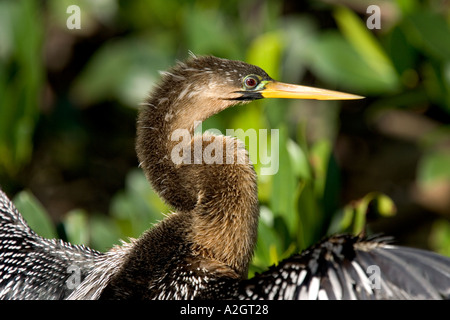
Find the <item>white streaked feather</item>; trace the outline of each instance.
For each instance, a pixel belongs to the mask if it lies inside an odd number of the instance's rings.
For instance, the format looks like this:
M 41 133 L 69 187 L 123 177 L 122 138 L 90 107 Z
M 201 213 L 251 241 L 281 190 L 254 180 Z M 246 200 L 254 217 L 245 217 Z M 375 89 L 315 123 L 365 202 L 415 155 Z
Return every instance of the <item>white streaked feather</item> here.
M 148 106 L 152 107 L 156 109 L 157 108 L 154 104 L 147 102 L 143 102 L 138 105 L 144 106 Z
M 343 282 L 346 287 L 347 290 L 349 295 L 349 299 L 352 300 L 357 300 L 357 298 L 354 292 L 353 287 L 354 282 L 351 276 L 350 276 L 345 268 L 342 269 L 342 270 L 344 278 Z
M 195 59 L 198 57 L 190 50 L 188 50 L 188 54 L 193 58 Z
M 317 299 L 320 286 L 320 279 L 317 277 L 313 277 L 309 286 L 308 293 L 308 300 L 315 300 Z
M 292 298 L 296 288 L 294 285 L 290 284 L 291 285 L 288 285 L 284 293 L 283 298 L 286 299 L 290 299 Z
M 356 261 L 352 261 L 351 263 L 354 268 L 359 276 L 361 280 L 361 283 L 364 288 L 368 294 L 372 295 L 373 293 L 370 281 L 365 273 L 360 266 Z
M 307 271 L 306 270 L 302 270 L 300 273 L 300 274 L 297 281 L 297 286 L 300 286 L 303 282 L 307 274 Z
M 330 268 L 328 271 L 328 275 L 332 288 L 333 292 L 335 296 L 338 300 L 342 299 L 342 288 L 339 281 L 335 271 L 334 270 Z
M 328 296 L 325 290 L 324 289 L 320 289 L 318 295 L 318 300 L 329 300 Z
M 297 298 L 300 300 L 307 300 L 308 296 L 307 288 L 306 286 L 302 286 L 299 293 Z

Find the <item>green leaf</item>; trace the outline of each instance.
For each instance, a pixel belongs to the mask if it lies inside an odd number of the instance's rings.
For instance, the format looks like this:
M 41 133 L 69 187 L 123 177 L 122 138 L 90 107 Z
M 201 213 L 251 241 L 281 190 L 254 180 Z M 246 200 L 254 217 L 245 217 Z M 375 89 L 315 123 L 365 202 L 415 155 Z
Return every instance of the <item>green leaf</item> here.
M 163 213 L 167 213 L 169 209 L 151 188 L 142 171 L 137 169 L 129 172 L 127 176 L 125 190 L 117 193 L 112 199 L 110 211 L 112 216 L 119 227 L 123 235 L 127 237 L 138 237 L 154 223 L 155 223 L 163 218 Z
M 110 249 L 115 245 L 119 244 L 120 234 L 116 224 L 113 220 L 103 215 L 99 214 L 95 214 L 91 216 L 89 223 L 90 231 L 89 231 L 91 239 L 90 240 L 90 247 L 97 250 L 104 252 Z
M 297 241 L 299 249 L 304 249 L 319 240 L 318 232 L 321 228 L 322 211 L 315 193 L 313 181 L 306 181 L 299 184 L 296 198 L 297 202 L 298 222 L 295 224 L 297 233 Z
M 322 199 L 325 191 L 328 167 L 332 150 L 332 146 L 329 140 L 323 139 L 316 142 L 310 149 L 310 162 L 313 168 L 315 181 L 314 180 L 315 188 L 315 193 L 317 198 Z
M 144 100 L 149 90 L 159 77 L 156 72 L 164 66 L 168 66 L 171 59 L 167 55 L 162 52 L 166 44 L 163 39 L 157 38 L 154 39 L 159 45 L 153 45 L 147 40 L 146 35 L 137 35 L 121 39 L 112 40 L 101 47 L 94 55 L 75 81 L 70 93 L 79 103 L 88 104 L 92 104 L 101 101 L 118 100 L 125 105 L 131 107 L 136 108 L 140 102 Z
M 418 52 L 414 49 L 409 42 L 405 33 L 401 27 L 397 26 L 387 35 L 387 50 L 394 66 L 399 74 L 402 75 L 402 80 L 408 85 L 407 79 L 404 79 L 404 72 L 414 72 L 415 67 L 418 57 Z
M 339 84 L 342 89 L 359 92 L 364 94 L 371 93 L 375 94 L 387 92 L 392 92 L 396 90 L 396 85 L 392 80 L 391 76 L 380 76 L 378 71 L 374 70 L 360 54 L 338 33 L 333 31 L 323 33 L 311 42 L 307 58 L 309 63 L 309 67 L 320 77 L 330 83 L 335 84 Z
M 68 242 L 75 244 L 80 244 L 89 245 L 90 240 L 88 214 L 83 210 L 79 209 L 75 209 L 67 213 L 63 222 L 64 227 Z
M 226 130 L 223 134 L 235 137 L 244 143 L 246 148 L 248 151 L 250 159 L 255 166 L 255 170 L 259 173 L 263 164 L 260 155 L 264 154 L 270 157 L 270 130 L 265 129 L 267 128 L 264 122 L 262 107 L 256 102 L 237 111 L 236 115 L 231 119 L 230 128 Z M 266 141 L 260 140 L 264 138 L 260 133 L 263 129 L 266 133 Z
M 450 257 L 450 222 L 447 220 L 441 219 L 434 222 L 432 226 L 432 230 L 430 238 L 430 244 L 433 249 L 438 252 L 442 254 Z
M 41 236 L 45 238 L 58 238 L 57 233 L 54 224 L 51 220 L 48 214 L 44 208 L 34 196 L 30 192 L 26 191 L 22 191 L 17 194 L 13 200 L 15 205 L 18 210 L 22 215 L 31 229 Z
M 352 232 L 356 235 L 359 234 L 365 230 L 366 222 L 366 216 L 370 209 L 369 206 L 375 204 L 376 213 L 386 217 L 393 216 L 396 212 L 396 207 L 393 201 L 387 196 L 381 193 L 375 192 L 371 192 L 366 195 L 359 201 L 354 202 L 349 205 L 354 208 L 355 214 L 353 224 L 353 228 Z
M 378 214 L 382 216 L 389 217 L 395 215 L 397 210 L 395 205 L 391 198 L 382 193 L 376 192 L 372 192 L 365 195 L 362 199 L 351 202 L 335 214 L 331 222 L 328 230 L 328 234 L 333 234 L 337 233 L 350 232 L 355 235 L 357 235 L 366 230 L 366 217 L 368 212 L 374 210 L 373 214 Z
M 282 35 L 278 32 L 269 32 L 261 35 L 253 40 L 248 50 L 247 59 L 249 63 L 257 65 L 262 68 L 273 78 L 278 79 L 280 71 L 279 69 L 281 62 L 281 54 L 283 47 L 282 39 Z
M 289 154 L 292 166 L 292 171 L 294 172 L 295 176 L 301 179 L 311 179 L 311 170 L 309 162 L 305 153 L 301 147 L 293 140 L 289 139 L 286 146 Z
M 425 11 L 405 17 L 403 27 L 403 31 L 407 34 L 411 44 L 419 50 L 432 58 L 440 60 L 449 61 L 450 59 L 450 38 L 450 28 L 448 23 L 443 16 L 429 11 Z
M 31 159 L 33 148 L 33 136 L 35 125 L 38 119 L 39 108 L 39 98 L 43 80 L 43 65 L 41 59 L 43 32 L 43 25 L 39 13 L 39 7 L 35 1 L 18 1 L 16 2 L 8 2 L 0 4 L 1 15 L 7 15 L 6 22 L 11 24 L 7 26 L 0 25 L 1 30 L 0 41 L 4 38 L 5 42 L 0 50 L 0 94 L 1 98 L 0 111 L 0 149 L 1 153 L 0 162 L 0 171 L 4 166 L 4 171 L 11 175 L 17 174 L 21 167 Z M 12 21 L 20 21 L 20 23 L 12 23 Z M 1 59 L 3 54 L 5 59 Z
M 397 0 L 395 1 L 398 7 L 404 14 L 420 10 L 420 3 L 419 1 L 403 0 Z
M 389 86 L 394 87 L 398 87 L 398 78 L 392 63 L 375 37 L 369 30 L 365 24 L 354 12 L 347 8 L 341 6 L 335 10 L 334 15 L 339 28 L 346 39 L 356 51 L 374 75 L 376 77 L 380 77 Z
M 295 195 L 293 191 L 296 189 L 296 181 L 289 155 L 287 148 L 287 142 L 288 140 L 286 128 L 284 126 L 280 128 L 279 135 L 279 170 L 273 177 L 273 189 L 271 199 L 271 207 L 275 215 L 283 217 L 288 225 L 290 233 L 294 234 L 296 230 L 297 220 L 295 201 Z
M 207 54 L 220 55 L 231 58 L 243 58 L 240 54 L 243 51 L 239 50 L 239 37 L 238 39 L 239 32 L 235 25 L 227 23 L 225 17 L 217 10 L 206 9 L 202 10 L 196 10 L 191 7 L 186 7 L 181 14 L 183 18 L 183 25 L 181 26 L 182 36 L 189 45 L 189 50 L 191 50 L 196 54 Z
M 283 251 L 283 245 L 282 241 L 279 236 L 272 223 L 266 219 L 260 219 L 258 227 L 258 236 L 254 259 L 253 258 L 252 264 L 259 269 L 264 269 L 268 266 L 278 262 L 278 257 Z M 261 207 L 261 215 L 266 216 L 272 217 L 273 215 L 267 207 Z
M 378 194 L 377 199 L 376 197 L 377 203 L 377 210 L 379 214 L 383 216 L 388 217 L 395 215 L 397 211 L 395 204 L 391 198 L 384 194 Z

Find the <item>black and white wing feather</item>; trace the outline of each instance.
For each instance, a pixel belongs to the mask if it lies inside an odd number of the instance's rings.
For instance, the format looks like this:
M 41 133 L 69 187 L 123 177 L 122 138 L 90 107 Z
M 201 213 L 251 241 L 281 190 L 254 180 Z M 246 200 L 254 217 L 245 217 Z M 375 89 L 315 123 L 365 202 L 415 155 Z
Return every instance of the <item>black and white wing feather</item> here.
M 327 239 L 300 254 L 291 257 L 274 266 L 267 271 L 243 282 L 238 285 L 236 297 L 242 299 L 281 299 L 285 300 L 322 299 L 450 299 L 450 258 L 439 255 L 432 252 L 416 249 L 391 245 L 380 239 L 365 240 L 358 237 L 346 236 L 336 236 Z
M 242 281 L 235 279 L 211 280 L 199 298 L 292 300 L 309 299 L 450 299 L 450 258 L 427 251 L 391 245 L 381 238 L 367 239 L 343 235 L 331 237 L 308 249 L 283 261 L 251 279 Z M 97 299 L 111 278 L 121 266 L 121 262 L 132 247 L 132 243 L 103 254 L 83 246 L 77 246 L 59 240 L 42 238 L 32 231 L 6 195 L 0 189 L 0 299 Z M 79 272 L 79 287 L 69 285 L 68 281 L 74 270 Z
M 69 296 L 74 288 L 77 281 L 82 281 L 94 266 L 93 260 L 102 254 L 86 247 L 73 245 L 59 240 L 42 238 L 30 229 L 18 211 L 4 193 L 0 189 L 0 299 L 63 299 Z M 66 281 L 72 276 L 78 277 L 72 285 Z

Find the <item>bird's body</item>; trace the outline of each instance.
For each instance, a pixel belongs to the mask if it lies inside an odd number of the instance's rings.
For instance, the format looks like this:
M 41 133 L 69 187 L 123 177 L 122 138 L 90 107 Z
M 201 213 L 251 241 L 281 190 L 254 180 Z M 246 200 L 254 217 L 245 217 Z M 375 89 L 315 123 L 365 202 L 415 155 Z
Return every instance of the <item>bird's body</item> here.
M 283 261 L 266 272 L 251 279 L 245 279 L 256 243 L 259 212 L 256 175 L 243 145 L 236 139 L 223 136 L 193 136 L 195 125 L 227 107 L 265 97 L 309 98 L 318 99 L 354 99 L 360 97 L 341 93 L 279 83 L 272 80 L 261 68 L 241 62 L 209 57 L 193 57 L 187 61 L 179 63 L 163 75 L 161 84 L 154 89 L 139 115 L 136 148 L 140 164 L 155 191 L 173 208 L 174 212 L 137 239 L 104 253 L 54 240 L 43 239 L 31 231 L 5 195 L 0 194 L 0 298 L 92 299 L 271 299 L 332 298 L 336 299 L 365 298 L 450 298 L 450 259 L 430 252 L 393 246 L 378 239 L 367 240 L 359 237 L 345 236 L 332 237 L 298 255 Z M 378 266 L 379 282 L 375 284 L 369 273 L 371 266 Z M 198 155 L 211 150 L 214 161 L 208 162 Z M 79 283 L 74 282 L 69 267 L 79 271 Z M 200 153 L 191 146 L 199 146 Z M 45 276 L 41 275 L 39 270 L 45 270 Z

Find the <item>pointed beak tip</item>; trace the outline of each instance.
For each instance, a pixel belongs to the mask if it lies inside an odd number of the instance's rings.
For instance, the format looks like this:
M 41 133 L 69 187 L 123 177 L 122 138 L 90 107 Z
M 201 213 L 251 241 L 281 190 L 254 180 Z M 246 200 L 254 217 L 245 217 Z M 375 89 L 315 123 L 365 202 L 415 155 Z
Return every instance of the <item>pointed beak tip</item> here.
M 355 97 L 353 98 L 354 100 L 365 99 L 366 97 L 365 96 L 357 95 L 351 95 Z
M 342 92 L 343 96 L 341 99 L 335 99 L 338 100 L 358 100 L 365 99 L 366 97 L 358 95 L 343 93 Z
M 366 97 L 363 96 L 346 93 L 335 91 L 311 87 L 306 86 L 296 85 L 274 81 L 268 83 L 260 93 L 265 98 L 279 98 L 302 99 L 330 100 L 352 100 L 363 99 Z

